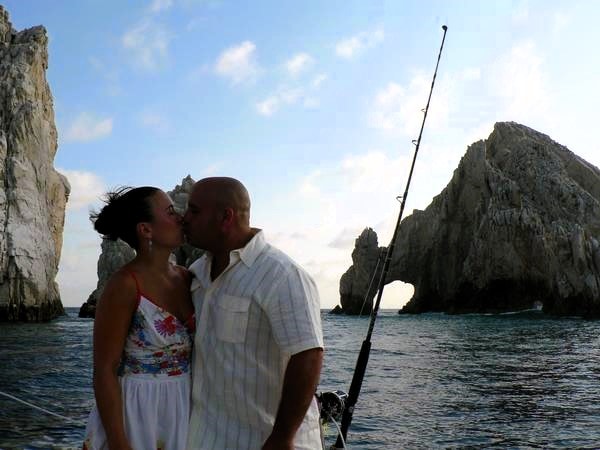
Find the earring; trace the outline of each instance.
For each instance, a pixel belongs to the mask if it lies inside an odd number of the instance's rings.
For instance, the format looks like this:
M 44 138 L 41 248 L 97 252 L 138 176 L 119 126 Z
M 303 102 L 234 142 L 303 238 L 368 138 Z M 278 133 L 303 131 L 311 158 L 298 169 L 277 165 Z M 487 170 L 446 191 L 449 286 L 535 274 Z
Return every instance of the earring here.
M 152 239 L 149 239 L 148 248 L 150 254 L 152 251 Z

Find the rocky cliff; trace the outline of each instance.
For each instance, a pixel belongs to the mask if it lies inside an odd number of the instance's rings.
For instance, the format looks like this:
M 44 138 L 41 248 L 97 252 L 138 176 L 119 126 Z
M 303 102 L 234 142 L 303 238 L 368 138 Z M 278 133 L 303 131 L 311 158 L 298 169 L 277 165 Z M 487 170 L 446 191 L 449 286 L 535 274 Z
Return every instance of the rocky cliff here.
M 347 314 L 354 315 L 359 315 L 370 314 L 373 307 L 373 299 L 376 292 L 380 274 L 383 267 L 383 259 L 379 257 L 382 257 L 386 248 L 378 246 L 377 234 L 370 228 L 365 228 L 359 237 L 355 240 L 355 247 L 352 253 L 353 264 L 342 276 L 340 280 L 340 291 L 341 311 Z M 340 312 L 339 308 L 336 312 Z
M 6 11 L 0 5 L 0 321 L 13 320 L 35 321 L 48 320 L 64 312 L 55 280 L 61 251 L 65 209 L 70 188 L 66 178 L 54 170 L 53 162 L 57 149 L 57 132 L 54 122 L 53 99 L 45 76 L 48 65 L 47 34 L 42 26 L 16 32 L 12 27 Z
M 103 240 L 101 247 L 102 251 L 97 264 L 98 281 L 96 289 L 91 294 L 87 301 L 80 307 L 79 317 L 94 317 L 96 305 L 110 276 L 125 264 L 135 257 L 135 251 L 125 243 L 119 240 L 115 241 Z M 181 214 L 183 214 L 187 205 L 187 200 L 195 181 L 189 175 L 183 179 L 181 184 L 176 186 L 173 190 L 168 192 L 174 204 L 175 210 Z M 187 267 L 200 256 L 203 252 L 185 243 L 173 252 L 173 262 L 183 266 Z
M 417 211 L 403 220 L 387 282 L 399 280 L 413 284 L 415 288 L 414 296 L 400 312 L 411 313 L 442 311 L 452 313 L 477 312 L 500 312 L 527 309 L 541 304 L 545 312 L 558 315 L 600 316 L 600 170 L 543 134 L 522 125 L 510 123 L 497 123 L 488 139 L 474 143 L 467 150 L 448 185 L 424 211 Z

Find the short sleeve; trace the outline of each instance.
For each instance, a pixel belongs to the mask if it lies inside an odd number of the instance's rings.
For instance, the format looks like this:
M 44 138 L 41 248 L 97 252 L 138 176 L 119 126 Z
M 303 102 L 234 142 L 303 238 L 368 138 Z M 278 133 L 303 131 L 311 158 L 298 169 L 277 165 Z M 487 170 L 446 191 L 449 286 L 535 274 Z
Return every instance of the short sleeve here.
M 320 313 L 320 302 L 317 288 L 311 277 L 303 270 L 296 266 L 291 266 L 271 294 L 266 306 L 266 313 L 269 319 L 274 337 L 283 352 L 292 355 L 314 348 L 323 348 L 323 340 Z

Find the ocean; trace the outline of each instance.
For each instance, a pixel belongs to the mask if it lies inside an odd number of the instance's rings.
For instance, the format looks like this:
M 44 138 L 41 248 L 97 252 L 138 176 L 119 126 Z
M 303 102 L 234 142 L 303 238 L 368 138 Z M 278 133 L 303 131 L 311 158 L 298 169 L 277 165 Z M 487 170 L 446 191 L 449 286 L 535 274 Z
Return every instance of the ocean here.
M 538 311 L 496 315 L 463 315 L 427 314 L 412 316 L 398 315 L 396 310 L 382 310 L 378 318 L 372 338 L 372 349 L 366 375 L 348 435 L 348 449 L 496 448 L 600 448 L 600 321 L 587 321 L 576 318 L 551 318 Z M 93 404 L 91 357 L 92 320 L 77 318 L 77 308 L 66 308 L 67 315 L 45 324 L 0 324 L 0 428 L 0 449 L 51 449 L 80 447 L 87 415 Z M 319 391 L 348 390 L 359 350 L 368 328 L 368 318 L 329 315 L 325 310 L 322 314 L 326 351 Z M 58 418 L 5 396 L 12 396 L 63 416 Z M 331 424 L 326 429 L 327 444 L 333 443 L 336 429 Z

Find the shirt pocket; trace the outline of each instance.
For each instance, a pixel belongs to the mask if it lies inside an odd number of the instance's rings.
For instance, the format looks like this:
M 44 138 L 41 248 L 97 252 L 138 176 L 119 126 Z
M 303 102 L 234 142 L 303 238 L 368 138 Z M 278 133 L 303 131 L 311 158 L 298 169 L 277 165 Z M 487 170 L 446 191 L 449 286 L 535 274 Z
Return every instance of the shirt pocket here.
M 219 340 L 231 343 L 240 343 L 245 341 L 246 333 L 248 324 L 249 308 L 251 300 L 250 298 L 227 295 L 222 295 L 216 304 L 215 311 L 215 324 L 216 334 Z

